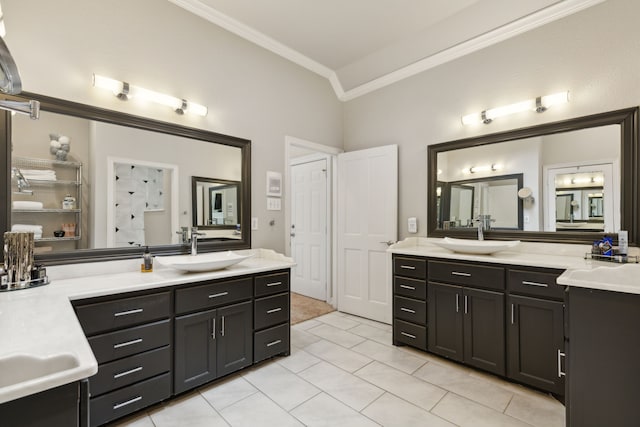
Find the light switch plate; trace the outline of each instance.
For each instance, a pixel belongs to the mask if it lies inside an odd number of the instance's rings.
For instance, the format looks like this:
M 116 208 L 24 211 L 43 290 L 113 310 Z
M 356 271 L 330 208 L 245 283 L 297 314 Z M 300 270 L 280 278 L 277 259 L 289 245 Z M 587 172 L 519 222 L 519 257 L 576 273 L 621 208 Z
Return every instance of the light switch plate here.
M 411 233 L 417 233 L 418 226 L 417 225 L 417 218 L 415 217 L 411 217 L 409 218 L 408 219 L 408 232 Z
M 281 209 L 281 198 L 269 197 L 267 199 L 267 210 L 274 211 L 280 211 Z
M 258 230 L 258 218 L 256 217 L 252 217 L 251 220 L 251 230 Z

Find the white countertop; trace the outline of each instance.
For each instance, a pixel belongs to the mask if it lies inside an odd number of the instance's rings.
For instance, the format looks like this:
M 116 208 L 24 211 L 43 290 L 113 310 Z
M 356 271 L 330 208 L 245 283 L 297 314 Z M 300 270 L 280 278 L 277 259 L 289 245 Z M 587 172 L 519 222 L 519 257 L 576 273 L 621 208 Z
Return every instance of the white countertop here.
M 97 363 L 74 312 L 71 301 L 81 299 L 164 287 L 186 283 L 244 275 L 289 268 L 295 265 L 292 259 L 266 249 L 256 249 L 237 253 L 253 252 L 254 256 L 226 269 L 203 273 L 186 273 L 154 263 L 154 272 L 140 273 L 140 259 L 48 267 L 47 272 L 52 284 L 28 289 L 0 293 L 0 372 L 3 360 L 24 355 L 41 359 L 52 358 L 59 355 L 72 355 L 78 362 L 77 367 L 13 385 L 3 386 L 0 379 L 0 403 L 12 400 L 92 376 L 97 372 Z
M 395 254 L 399 254 L 491 263 L 562 269 L 566 270 L 557 280 L 559 284 L 570 286 L 630 293 L 640 294 L 640 264 L 621 264 L 610 262 L 585 259 L 585 255 L 592 248 L 588 245 L 577 245 L 549 243 L 523 242 L 511 250 L 498 252 L 490 255 L 477 255 L 458 253 L 437 246 L 433 242 L 442 239 L 430 238 L 408 238 L 391 246 L 387 251 Z M 630 248 L 630 255 L 640 255 L 640 248 Z

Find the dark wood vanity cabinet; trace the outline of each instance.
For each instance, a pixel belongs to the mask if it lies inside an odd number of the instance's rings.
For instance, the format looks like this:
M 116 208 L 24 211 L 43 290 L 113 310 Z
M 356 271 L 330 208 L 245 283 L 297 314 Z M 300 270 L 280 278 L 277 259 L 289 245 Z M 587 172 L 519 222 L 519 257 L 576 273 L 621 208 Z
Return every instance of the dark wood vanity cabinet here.
M 404 256 L 394 256 L 393 261 L 393 341 L 394 345 L 409 345 L 423 350 L 427 350 L 427 303 L 426 262 L 424 258 Z
M 500 267 L 481 266 L 476 264 L 438 261 L 429 260 L 427 268 L 428 274 L 428 351 L 500 375 L 505 375 L 504 310 L 504 269 Z
M 564 358 L 564 287 L 557 285 L 555 280 L 563 271 L 537 268 L 516 267 L 507 269 L 507 287 L 509 294 L 507 298 L 507 376 L 522 383 L 563 396 L 565 389 Z
M 75 301 L 74 308 L 98 363 L 98 373 L 89 379 L 89 417 L 91 426 L 101 425 L 144 408 L 268 358 L 290 353 L 289 288 L 290 273 L 288 269 L 233 278 L 206 281 L 147 291 Z

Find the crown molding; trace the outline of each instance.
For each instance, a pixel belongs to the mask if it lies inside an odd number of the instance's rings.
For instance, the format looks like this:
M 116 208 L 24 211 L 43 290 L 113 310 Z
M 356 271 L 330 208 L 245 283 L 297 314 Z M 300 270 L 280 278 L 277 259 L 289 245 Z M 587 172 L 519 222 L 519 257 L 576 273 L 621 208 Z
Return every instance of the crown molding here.
M 197 0 L 167 0 L 174 4 L 223 28 L 294 63 L 328 79 L 338 99 L 344 102 L 349 101 L 430 69 L 541 26 L 601 3 L 607 0 L 565 0 L 481 35 L 441 51 L 353 88 L 345 91 L 335 71 L 319 63 L 291 48 Z

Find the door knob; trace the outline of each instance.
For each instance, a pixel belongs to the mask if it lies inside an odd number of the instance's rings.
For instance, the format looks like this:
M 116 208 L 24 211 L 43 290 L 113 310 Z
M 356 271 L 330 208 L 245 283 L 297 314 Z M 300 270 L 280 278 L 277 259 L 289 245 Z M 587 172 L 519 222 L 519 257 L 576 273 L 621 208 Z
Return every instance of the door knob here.
M 295 237 L 295 233 L 291 232 L 293 233 L 290 233 L 291 238 L 292 237 Z
M 397 242 L 395 242 L 391 240 L 387 240 L 389 241 L 381 242 L 379 243 L 386 244 L 388 246 L 390 246 L 396 243 Z

